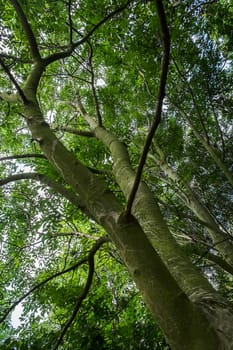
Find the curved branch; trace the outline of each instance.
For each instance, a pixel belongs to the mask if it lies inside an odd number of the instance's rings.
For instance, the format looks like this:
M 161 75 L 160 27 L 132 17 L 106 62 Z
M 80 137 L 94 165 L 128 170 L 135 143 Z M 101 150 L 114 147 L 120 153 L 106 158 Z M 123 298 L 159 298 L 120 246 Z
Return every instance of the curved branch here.
M 3 59 L 1 57 L 0 59 L 0 64 L 3 68 L 6 73 L 15 87 L 19 95 L 24 103 L 27 104 L 28 102 L 28 101 L 23 91 L 16 80 L 8 67 L 5 63 Z M 12 95 L 3 94 L 2 97 L 5 96 L 10 96 Z M 8 102 L 10 102 L 9 99 Z M 15 100 L 14 101 L 15 103 Z
M 206 259 L 213 262 L 220 267 L 225 271 L 233 275 L 233 267 L 224 260 L 224 259 L 217 255 L 211 253 L 210 251 L 211 247 L 210 247 L 207 249 L 204 248 L 193 244 L 192 242 L 190 245 L 189 243 L 191 250 L 190 248 L 191 253 L 192 253 L 199 256 L 199 257 L 195 263 L 196 264 L 202 260 L 202 259 Z
M 26 293 L 11 305 L 10 307 L 4 314 L 0 319 L 0 323 L 1 323 L 6 319 L 9 314 L 14 308 L 31 294 L 35 291 L 43 286 L 53 279 L 62 275 L 68 272 L 72 271 L 76 269 L 81 265 L 87 262 L 87 258 L 82 259 L 82 260 L 70 267 L 65 270 L 58 272 L 51 276 L 50 276 L 44 280 L 33 287 Z
M 86 298 L 91 286 L 93 278 L 94 272 L 94 258 L 95 254 L 99 249 L 105 241 L 105 237 L 101 237 L 91 249 L 87 258 L 88 263 L 89 267 L 88 275 L 85 287 L 84 288 L 82 293 L 78 297 L 73 309 L 73 311 L 70 317 L 66 322 L 63 327 L 61 331 L 61 333 L 53 349 L 53 350 L 57 350 L 63 339 L 69 327 L 70 327 L 74 320 L 79 310 L 84 299 Z
M 3 52 L 1 54 L 0 52 L 0 57 L 3 58 L 7 59 L 12 60 L 13 63 L 18 63 L 29 64 L 34 63 L 30 60 L 22 59 L 22 58 L 8 54 L 7 54 Z
M 66 269 L 58 272 L 48 277 L 33 287 L 26 293 L 11 305 L 10 307 L 4 314 L 0 319 L 0 323 L 2 323 L 7 317 L 13 309 L 31 294 L 35 291 L 42 287 L 50 281 L 57 277 L 74 270 L 81 266 L 82 265 L 87 262 L 89 263 L 90 256 L 94 257 L 94 255 L 99 248 L 105 243 L 109 241 L 108 236 L 104 236 L 100 238 L 99 239 L 92 248 L 88 256 L 80 260 L 80 261 Z
M 15 174 L 0 180 L 0 187 L 7 184 L 8 183 L 21 180 L 34 180 L 39 181 L 44 184 L 48 186 L 58 193 L 64 197 L 74 205 L 81 210 L 90 217 L 90 215 L 85 206 L 77 195 L 75 195 L 72 191 L 67 189 L 62 185 L 46 176 L 47 175 L 36 173 L 21 173 L 19 174 Z
M 163 4 L 161 0 L 157 0 L 156 3 L 158 16 L 159 18 L 162 40 L 163 50 L 163 55 L 161 67 L 160 82 L 159 89 L 157 106 L 156 108 L 155 117 L 148 134 L 146 140 L 142 154 L 139 163 L 133 186 L 129 197 L 126 209 L 125 215 L 128 216 L 130 215 L 133 203 L 140 183 L 142 173 L 146 160 L 152 140 L 159 124 L 161 119 L 162 110 L 163 102 L 165 95 L 165 91 L 168 72 L 170 56 L 170 36 Z
M 30 48 L 31 53 L 34 60 L 37 61 L 41 61 L 41 58 L 36 39 L 33 32 L 31 27 L 23 10 L 21 6 L 17 0 L 11 0 L 11 2 L 16 11 L 19 18 L 23 27 L 23 29 L 26 35 Z
M 117 14 L 123 11 L 130 4 L 131 0 L 130 0 L 115 10 L 111 12 L 95 25 L 93 27 L 87 34 L 83 36 L 83 38 L 78 41 L 77 42 L 70 45 L 67 49 L 67 51 L 64 51 L 53 54 L 43 59 L 46 66 L 55 61 L 70 56 L 73 51 L 79 46 L 87 41 L 92 35 L 95 31 L 110 19 L 114 17 Z

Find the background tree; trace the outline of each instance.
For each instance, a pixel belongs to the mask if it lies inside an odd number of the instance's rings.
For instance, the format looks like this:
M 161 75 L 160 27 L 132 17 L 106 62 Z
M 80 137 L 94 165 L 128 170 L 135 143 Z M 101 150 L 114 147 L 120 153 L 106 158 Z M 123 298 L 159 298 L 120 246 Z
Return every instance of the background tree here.
M 165 10 L 162 1 L 103 1 L 12 1 L 1 3 L 1 104 L 1 246 L 2 346 L 24 348 L 92 348 L 94 344 L 102 349 L 146 348 L 165 349 L 233 349 L 232 278 L 233 264 L 232 223 L 232 90 L 232 60 L 230 34 L 232 30 L 232 5 L 225 1 L 199 1 L 167 2 Z M 17 337 L 10 325 L 10 314 L 19 303 L 23 304 L 23 322 Z M 170 346 L 164 341 L 158 328 L 144 309 L 136 286 Z

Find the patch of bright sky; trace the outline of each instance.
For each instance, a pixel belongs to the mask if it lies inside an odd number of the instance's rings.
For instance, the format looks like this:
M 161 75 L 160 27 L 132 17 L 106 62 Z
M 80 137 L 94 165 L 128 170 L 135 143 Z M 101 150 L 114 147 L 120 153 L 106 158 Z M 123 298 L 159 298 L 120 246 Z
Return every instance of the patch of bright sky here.
M 21 325 L 21 321 L 20 318 L 22 314 L 23 310 L 23 306 L 21 302 L 20 304 L 17 305 L 12 313 L 11 318 L 11 323 L 12 327 L 16 329 Z
M 98 80 L 97 78 L 96 85 L 98 87 L 105 87 L 106 85 L 105 81 L 101 78 L 99 78 Z

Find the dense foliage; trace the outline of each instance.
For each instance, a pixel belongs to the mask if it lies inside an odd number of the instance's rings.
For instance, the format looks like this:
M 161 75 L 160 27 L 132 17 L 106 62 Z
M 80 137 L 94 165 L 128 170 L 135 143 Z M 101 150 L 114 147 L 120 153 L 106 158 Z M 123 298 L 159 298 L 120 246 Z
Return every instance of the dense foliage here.
M 64 173 L 66 157 L 63 164 L 54 157 L 58 141 L 52 141 L 50 158 L 46 153 L 47 143 L 33 134 L 34 125 L 30 118 L 25 112 L 36 91 L 38 105 L 44 116 L 46 124 L 71 153 L 114 194 L 121 206 L 125 209 L 129 197 L 117 177 L 118 164 L 111 149 L 111 144 L 117 138 L 129 153 L 132 169 L 137 172 L 147 136 L 156 116 L 158 123 L 141 176 L 158 202 L 164 219 L 173 237 L 186 255 L 231 307 L 233 300 L 232 278 L 233 270 L 232 222 L 233 194 L 232 158 L 233 140 L 232 110 L 233 106 L 232 83 L 232 62 L 233 6 L 229 0 L 209 1 L 164 1 L 167 25 L 170 35 L 170 43 L 164 38 L 163 25 L 156 1 L 120 1 L 54 0 L 0 1 L 1 20 L 0 49 L 0 96 L 1 100 L 0 121 L 0 198 L 1 204 L 0 219 L 1 263 L 0 306 L 2 326 L 0 338 L 1 349 L 65 349 L 169 349 L 158 326 L 145 306 L 143 299 L 124 265 L 124 260 L 109 236 L 105 226 L 83 199 L 81 191 L 76 197 L 74 189 Z M 165 99 L 160 98 L 162 63 L 167 45 L 170 51 Z M 42 56 L 44 60 L 43 73 L 34 86 L 29 84 Z M 109 146 L 95 131 L 98 127 L 116 136 Z M 21 325 L 16 328 L 12 324 L 15 315 L 14 310 L 17 305 L 22 305 Z M 161 121 L 157 114 L 159 102 L 163 102 Z

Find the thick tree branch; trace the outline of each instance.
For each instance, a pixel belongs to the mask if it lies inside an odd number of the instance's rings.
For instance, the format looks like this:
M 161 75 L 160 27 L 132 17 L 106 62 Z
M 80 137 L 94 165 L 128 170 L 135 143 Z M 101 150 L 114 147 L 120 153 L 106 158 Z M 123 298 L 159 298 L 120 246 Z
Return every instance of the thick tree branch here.
M 41 61 L 41 57 L 39 51 L 35 36 L 24 12 L 18 0 L 11 0 L 11 2 L 16 11 L 19 18 L 23 27 L 23 29 L 26 35 L 30 48 L 31 53 L 34 60 L 35 61 Z
M 94 137 L 94 136 L 93 132 L 89 131 L 79 130 L 68 127 L 62 126 L 64 127 L 57 127 L 56 126 L 55 131 L 64 131 L 75 135 L 87 137 Z
M 160 122 L 161 118 L 163 102 L 165 95 L 165 91 L 168 72 L 170 55 L 170 37 L 169 30 L 167 24 L 166 17 L 162 1 L 158 0 L 156 2 L 157 9 L 157 13 L 159 18 L 162 40 L 163 50 L 163 55 L 161 67 L 160 83 L 159 87 L 158 100 L 155 115 L 155 117 L 148 134 L 146 140 L 141 156 L 134 183 L 128 201 L 125 214 L 128 216 L 130 215 L 132 206 L 140 183 L 142 173 L 146 160 L 149 149 L 155 133 Z
M 0 92 L 0 100 L 2 100 L 9 103 L 14 103 L 19 101 L 19 96 L 16 92 L 16 94 L 11 93 L 13 94 L 3 93 L 5 92 Z
M 16 159 L 35 158 L 48 159 L 42 154 L 21 154 L 23 155 L 19 155 L 5 156 L 0 158 L 0 162 L 1 161 Z
M 66 322 L 63 327 L 61 331 L 61 333 L 54 347 L 53 346 L 53 350 L 57 350 L 63 339 L 67 331 L 73 322 L 79 310 L 84 299 L 86 298 L 91 286 L 93 278 L 94 272 L 94 258 L 95 254 L 99 249 L 105 241 L 105 237 L 101 237 L 92 248 L 89 253 L 87 260 L 88 261 L 89 269 L 86 284 L 81 295 L 79 295 L 73 309 L 73 311 L 70 317 Z
M 92 35 L 95 31 L 105 23 L 116 15 L 124 10 L 130 4 L 131 0 L 130 0 L 115 10 L 111 12 L 95 25 L 93 27 L 87 34 L 83 36 L 83 38 L 78 41 L 77 42 L 72 44 L 68 47 L 67 51 L 57 52 L 59 53 L 52 54 L 44 59 L 44 62 L 46 66 L 55 61 L 70 56 L 73 51 L 79 46 L 87 41 Z

